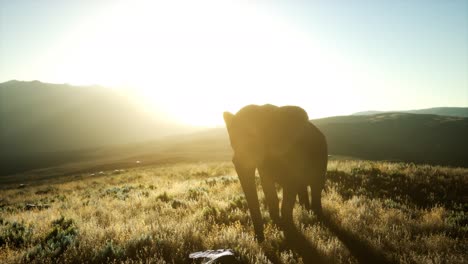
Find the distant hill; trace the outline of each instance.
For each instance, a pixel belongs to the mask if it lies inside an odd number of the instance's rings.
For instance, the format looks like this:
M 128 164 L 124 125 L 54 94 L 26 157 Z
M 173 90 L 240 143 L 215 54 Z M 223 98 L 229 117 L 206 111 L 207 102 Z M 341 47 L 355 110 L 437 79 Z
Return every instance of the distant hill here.
M 367 111 L 357 112 L 352 114 L 350 114 L 354 116 L 355 115 L 371 115 L 385 113 L 384 111 L 380 111 L 371 110 Z
M 311 121 L 323 131 L 327 138 L 330 154 L 337 155 L 345 155 L 374 160 L 391 160 L 468 167 L 468 118 L 460 117 L 452 117 L 422 114 L 396 113 L 385 113 L 373 115 L 330 117 Z
M 394 112 L 403 113 L 424 114 L 439 115 L 444 116 L 467 117 L 468 117 L 468 107 L 438 107 L 434 108 L 422 109 L 416 110 L 394 111 L 373 111 L 375 110 L 368 111 L 358 112 L 351 115 L 370 115 L 386 113 L 396 113 Z
M 0 116 L 1 120 L 0 163 L 2 177 L 34 177 L 86 172 L 93 172 L 103 170 L 177 161 L 197 161 L 230 160 L 232 153 L 225 127 L 210 129 L 194 133 L 171 124 L 153 119 L 141 112 L 124 98 L 102 87 L 76 87 L 65 85 L 54 85 L 35 82 L 9 82 L 0 84 Z M 356 115 L 332 117 L 312 120 L 315 125 L 324 132 L 328 142 L 329 154 L 371 160 L 388 160 L 468 167 L 468 118 L 423 114 L 401 113 L 381 113 L 372 115 Z M 176 132 L 186 132 L 177 136 Z
M 142 111 L 125 97 L 120 95 L 113 90 L 98 86 L 77 87 L 64 84 L 50 84 L 37 81 L 28 82 L 16 81 L 0 83 L 0 157 L 10 157 L 30 155 L 35 153 L 54 152 L 60 152 L 111 145 L 145 141 L 174 133 L 183 131 L 182 127 L 161 119 L 157 119 L 149 114 Z

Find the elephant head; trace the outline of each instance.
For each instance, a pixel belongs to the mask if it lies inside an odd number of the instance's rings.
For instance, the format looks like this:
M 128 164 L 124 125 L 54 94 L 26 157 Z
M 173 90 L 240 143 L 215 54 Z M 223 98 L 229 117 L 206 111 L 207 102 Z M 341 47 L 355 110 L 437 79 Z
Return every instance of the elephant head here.
M 255 172 L 257 168 L 260 170 L 266 159 L 276 157 L 280 159 L 288 154 L 292 148 L 298 144 L 305 138 L 308 131 L 309 123 L 309 119 L 307 114 L 301 107 L 289 106 L 279 107 L 272 105 L 249 105 L 239 110 L 235 115 L 226 111 L 224 117 L 230 140 L 231 145 L 234 152 L 233 161 L 247 200 L 255 231 L 258 240 L 263 240 L 263 225 L 259 205 L 255 182 Z M 268 183 L 269 187 L 269 196 L 273 198 L 270 207 L 274 207 L 274 203 L 278 203 L 271 194 L 272 184 Z M 262 186 L 267 197 L 267 190 L 264 182 L 269 179 L 262 179 Z
M 305 136 L 309 123 L 309 119 L 307 114 L 301 107 L 291 106 L 278 107 L 273 105 L 268 104 L 263 106 L 254 105 L 250 105 L 243 108 L 235 115 L 228 112 L 224 112 L 224 118 L 232 147 L 234 151 L 234 160 L 241 165 L 245 167 L 256 167 L 263 161 L 266 156 L 280 156 L 285 154 L 295 144 Z

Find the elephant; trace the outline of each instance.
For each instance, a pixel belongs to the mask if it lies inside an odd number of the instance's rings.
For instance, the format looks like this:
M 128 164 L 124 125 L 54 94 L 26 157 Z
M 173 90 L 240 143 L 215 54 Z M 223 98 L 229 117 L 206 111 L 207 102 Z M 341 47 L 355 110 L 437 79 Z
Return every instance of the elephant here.
M 293 225 L 292 215 L 297 195 L 301 204 L 308 207 L 309 203 L 308 186 L 311 190 L 311 209 L 319 215 L 322 213 L 321 194 L 324 187 L 328 160 L 328 154 L 326 138 L 320 130 L 309 121 L 309 117 L 305 110 L 297 106 L 278 106 L 268 104 L 264 105 L 248 105 L 239 110 L 236 114 L 224 111 L 223 115 L 231 145 L 234 154 L 232 160 L 246 198 L 256 237 L 259 242 L 264 241 L 263 224 L 255 181 L 255 172 L 258 171 L 268 210 L 271 218 L 276 225 Z M 275 183 L 283 188 L 283 195 L 280 219 L 279 201 Z

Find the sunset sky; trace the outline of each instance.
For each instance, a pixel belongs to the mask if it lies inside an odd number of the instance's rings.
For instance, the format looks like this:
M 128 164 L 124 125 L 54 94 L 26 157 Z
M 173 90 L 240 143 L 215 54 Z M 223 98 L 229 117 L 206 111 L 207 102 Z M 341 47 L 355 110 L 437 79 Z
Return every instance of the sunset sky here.
M 147 109 L 165 113 L 184 123 L 209 126 L 222 124 L 222 111 L 236 111 L 245 104 L 256 103 L 291 104 L 303 106 L 312 118 L 336 115 L 344 115 L 363 110 L 399 110 L 446 106 L 468 106 L 468 0 L 434 1 L 429 0 L 361 1 L 171 1 L 118 1 L 0 0 L 0 83 L 13 79 L 82 85 L 97 84 L 111 87 L 139 102 Z

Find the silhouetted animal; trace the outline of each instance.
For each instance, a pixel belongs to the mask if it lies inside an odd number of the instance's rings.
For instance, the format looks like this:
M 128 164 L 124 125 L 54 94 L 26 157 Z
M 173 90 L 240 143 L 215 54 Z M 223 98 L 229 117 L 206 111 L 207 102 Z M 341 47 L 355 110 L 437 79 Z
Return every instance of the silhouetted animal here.
M 323 134 L 310 122 L 307 114 L 302 108 L 294 106 L 279 107 L 269 104 L 265 105 L 247 105 L 234 115 L 228 112 L 223 113 L 230 139 L 231 145 L 234 151 L 233 162 L 247 200 L 257 239 L 263 241 L 263 225 L 255 183 L 255 170 L 258 169 L 263 190 L 271 218 L 276 223 L 280 223 L 279 210 L 279 202 L 275 186 L 276 182 L 283 188 L 283 197 L 281 211 L 281 223 L 286 224 L 292 224 L 292 213 L 296 198 L 299 194 L 299 201 L 307 207 L 309 199 L 306 187 L 311 186 L 312 208 L 316 213 L 321 213 L 321 193 L 324 186 L 328 157 L 326 140 Z

